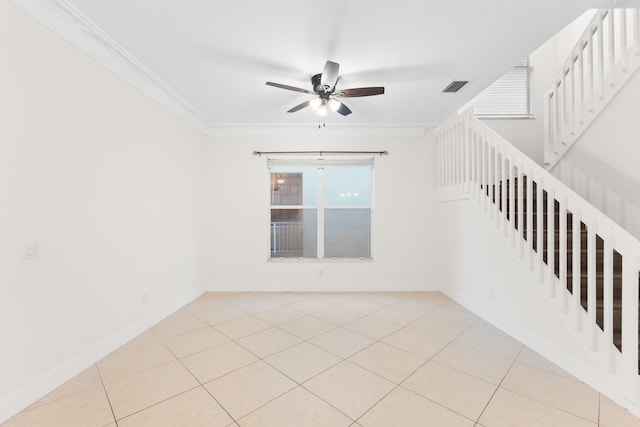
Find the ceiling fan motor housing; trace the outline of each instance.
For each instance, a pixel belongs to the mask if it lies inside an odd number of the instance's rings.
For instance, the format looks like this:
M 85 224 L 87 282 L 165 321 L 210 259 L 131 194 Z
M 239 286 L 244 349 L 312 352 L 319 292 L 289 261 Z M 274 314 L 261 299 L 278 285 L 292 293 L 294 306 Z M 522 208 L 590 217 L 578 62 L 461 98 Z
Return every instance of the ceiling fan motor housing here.
M 313 90 L 316 93 L 322 98 L 324 99 L 328 99 L 331 92 L 326 91 L 324 87 L 321 84 L 322 73 L 312 75 L 311 79 Z

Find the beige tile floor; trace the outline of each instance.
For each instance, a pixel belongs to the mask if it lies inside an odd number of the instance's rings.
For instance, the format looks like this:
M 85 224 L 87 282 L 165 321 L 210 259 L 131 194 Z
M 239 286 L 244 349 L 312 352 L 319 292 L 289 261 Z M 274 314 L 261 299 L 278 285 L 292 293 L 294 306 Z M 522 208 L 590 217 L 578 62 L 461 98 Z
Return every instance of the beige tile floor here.
M 261 427 L 370 426 L 603 426 L 607 427 L 640 426 L 640 420 L 512 338 L 439 293 L 207 293 L 120 348 L 5 423 L 1 427 L 31 426 L 127 427 L 148 426 L 257 426 Z

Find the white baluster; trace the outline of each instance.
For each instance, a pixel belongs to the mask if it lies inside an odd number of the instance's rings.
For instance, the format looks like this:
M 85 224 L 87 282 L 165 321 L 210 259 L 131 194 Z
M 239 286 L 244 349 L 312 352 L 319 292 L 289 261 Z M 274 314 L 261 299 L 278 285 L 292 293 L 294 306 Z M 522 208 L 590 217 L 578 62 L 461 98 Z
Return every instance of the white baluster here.
M 544 251 L 544 232 L 543 218 L 544 214 L 543 191 L 544 180 L 543 177 L 538 177 L 537 186 L 536 190 L 537 194 L 536 199 L 537 197 L 537 237 L 538 279 L 540 283 L 544 283 L 544 277 L 545 267 L 543 255 Z
M 527 236 L 527 250 L 528 262 L 529 270 L 533 270 L 534 251 L 533 248 L 533 186 L 534 175 L 533 172 L 530 168 L 527 172 L 527 181 L 526 192 L 527 206 L 526 210 L 527 222 Z
M 619 14 L 620 18 L 620 27 L 618 32 L 620 36 L 619 40 L 621 60 L 621 68 L 622 72 L 627 73 L 628 71 L 628 50 L 627 46 L 628 42 L 627 37 L 627 9 L 618 9 Z
M 597 63 L 598 75 L 597 89 L 600 101 L 604 99 L 604 84 L 605 80 L 604 73 L 604 43 L 603 24 L 604 14 L 598 24 L 597 39 L 598 59 Z
M 489 160 L 489 155 L 488 151 L 489 147 L 484 132 L 481 138 L 482 138 L 482 150 L 483 154 L 482 158 L 483 178 L 483 211 L 487 214 L 488 202 L 488 198 L 489 172 L 488 168 Z
M 568 310 L 567 293 L 567 245 L 567 213 L 566 208 L 567 204 L 566 197 L 562 196 L 559 201 L 559 271 L 559 276 L 560 285 L 559 289 L 560 295 L 560 311 L 566 314 Z
M 493 146 L 493 160 L 492 164 L 493 178 L 492 192 L 493 192 L 492 200 L 494 200 L 492 207 L 492 219 L 494 219 L 496 223 L 496 228 L 499 227 L 500 222 L 499 201 L 498 187 L 499 183 L 498 178 L 498 145 L 492 140 Z
M 578 62 L 577 60 L 578 67 L 577 76 L 578 74 L 579 94 L 579 104 L 578 121 L 580 125 L 584 125 L 585 105 L 585 97 L 584 88 L 586 81 L 585 82 L 584 60 L 582 43 L 578 53 Z
M 556 277 L 555 276 L 555 213 L 555 192 L 553 186 L 547 189 L 547 246 L 547 261 L 548 271 L 548 293 L 550 297 L 555 298 Z
M 589 113 L 593 113 L 595 108 L 595 76 L 596 62 L 594 56 L 595 49 L 594 48 L 594 33 L 590 32 L 588 47 L 589 58 L 587 63 L 588 67 L 588 72 L 589 76 L 588 80 L 589 104 Z
M 598 349 L 598 327 L 596 321 L 596 296 L 596 238 L 597 224 L 595 220 L 593 222 L 588 224 L 587 251 L 588 266 L 587 285 L 588 312 L 589 326 L 591 329 L 591 347 L 594 351 Z
M 516 199 L 514 190 L 515 186 L 515 176 L 513 159 L 512 157 L 509 158 L 508 177 L 508 200 L 509 222 L 506 224 L 508 229 L 508 238 L 512 247 L 515 247 L 515 230 L 514 226 L 515 222 L 515 199 Z
M 623 253 L 622 267 L 623 281 L 622 286 L 623 290 L 622 297 L 622 362 L 626 380 L 624 385 L 626 398 L 637 404 L 640 400 L 640 393 L 638 379 L 639 358 L 638 349 L 638 309 L 639 291 L 638 286 L 640 266 L 640 256 L 633 254 Z
M 574 326 L 576 330 L 580 331 L 582 327 L 581 282 L 581 274 L 582 270 L 581 261 L 582 246 L 581 215 L 581 209 L 575 209 L 572 222 L 572 248 L 573 252 L 572 261 L 572 281 L 575 315 L 575 321 Z
M 609 86 L 614 87 L 616 83 L 615 78 L 615 43 L 616 39 L 615 34 L 615 24 L 614 13 L 613 9 L 609 9 L 608 12 L 609 25 L 608 29 L 609 37 L 609 50 L 607 59 L 609 63 Z
M 552 91 L 545 92 L 544 101 L 544 142 L 543 140 L 544 145 L 543 160 L 545 166 L 551 165 L 552 160 L 551 155 L 553 142 L 552 137 L 553 122 L 554 122 L 552 110 L 552 99 L 554 95 Z
M 507 159 L 503 152 L 501 167 L 501 177 L 502 175 L 500 190 L 501 188 L 500 197 L 501 195 L 502 217 L 501 219 L 503 228 L 503 237 L 507 238 L 507 231 L 508 227 L 507 218 L 507 187 L 508 183 L 507 181 L 508 177 L 507 172 Z
M 575 88 L 576 84 L 575 67 L 575 61 L 578 59 L 572 54 L 570 58 L 569 78 L 571 83 L 571 90 L 569 108 L 569 131 L 572 136 L 575 135 L 576 107 L 576 103 Z
M 604 239 L 604 258 L 603 262 L 604 278 L 604 287 L 603 291 L 604 303 L 604 340 L 606 344 L 603 348 L 606 353 L 606 357 L 605 362 L 608 370 L 612 372 L 614 369 L 613 332 L 613 256 L 614 238 L 609 232 L 602 236 Z
M 524 224 L 524 180 L 523 165 L 521 160 L 518 165 L 518 180 L 517 184 L 518 190 L 517 192 L 518 196 L 517 213 L 518 211 L 517 219 L 518 217 L 518 236 L 517 240 L 519 257 L 522 259 L 524 256 L 524 243 L 525 245 L 524 236 L 525 229 Z
M 635 51 L 635 56 L 640 56 L 640 9 L 634 9 L 634 13 L 633 17 L 634 21 Z
M 472 169 L 473 165 L 472 160 L 472 149 L 471 136 L 470 134 L 471 130 L 467 127 L 465 122 L 463 137 L 463 142 L 465 149 L 465 159 L 464 176 L 464 180 L 465 196 L 471 196 L 472 176 Z

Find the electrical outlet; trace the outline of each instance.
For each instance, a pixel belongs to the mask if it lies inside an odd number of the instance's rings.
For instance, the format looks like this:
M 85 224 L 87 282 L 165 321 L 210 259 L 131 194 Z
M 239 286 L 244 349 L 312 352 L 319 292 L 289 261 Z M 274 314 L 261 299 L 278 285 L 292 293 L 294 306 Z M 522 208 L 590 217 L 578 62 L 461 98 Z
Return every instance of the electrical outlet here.
M 495 300 L 495 288 L 491 288 L 489 294 L 490 300 Z

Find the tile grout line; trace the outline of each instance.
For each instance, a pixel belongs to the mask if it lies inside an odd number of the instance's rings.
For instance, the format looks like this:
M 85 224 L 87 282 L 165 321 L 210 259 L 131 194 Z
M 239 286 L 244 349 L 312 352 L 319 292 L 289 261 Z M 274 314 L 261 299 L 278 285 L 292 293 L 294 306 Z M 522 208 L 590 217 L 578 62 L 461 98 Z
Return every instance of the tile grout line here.
M 341 363 L 346 362 L 353 364 L 353 365 L 366 370 L 379 377 L 387 381 L 390 381 L 385 378 L 381 376 L 376 373 L 363 368 L 341 356 L 324 349 L 316 344 L 309 341 L 311 339 L 342 327 L 344 325 L 336 325 L 332 323 L 335 327 L 331 329 L 307 339 L 303 339 L 301 337 L 291 334 L 302 340 L 301 343 L 297 343 L 292 346 L 267 356 L 268 357 L 275 355 L 302 343 L 305 342 L 331 354 L 341 359 L 340 361 L 315 374 L 301 383 L 298 382 L 262 358 L 260 356 L 256 355 L 260 360 L 294 382 L 297 386 L 293 388 L 278 396 L 265 403 L 252 411 L 246 414 L 241 418 L 243 418 L 256 411 L 282 396 L 287 393 L 298 387 L 300 387 L 314 396 L 329 406 L 333 408 L 344 415 L 349 419 L 352 420 L 352 425 L 358 422 L 353 418 L 336 407 L 332 404 L 316 394 L 303 385 L 305 383 L 318 376 Z M 379 340 L 376 340 L 364 348 L 350 356 L 351 357 L 355 354 L 368 348 L 377 343 L 381 340 L 403 328 L 403 325 L 401 327 L 386 335 Z M 363 336 L 371 339 L 371 338 L 357 332 L 349 330 L 350 329 L 342 328 L 344 329 Z M 352 320 L 353 322 L 370 314 L 364 314 L 357 318 Z M 307 315 L 316 318 L 311 314 L 307 314 Z M 278 328 L 283 331 L 289 333 L 288 331 Z M 384 305 L 380 310 L 386 307 L 388 307 Z M 334 307 L 340 307 L 339 305 Z M 319 320 L 323 319 L 315 318 Z M 295 319 L 291 321 L 298 320 Z M 383 398 L 387 396 L 385 395 Z
M 457 335 L 449 341 L 449 343 L 435 353 L 423 363 L 419 366 L 410 374 L 403 380 L 399 383 L 395 384 L 395 387 L 377 401 L 368 409 L 356 419 L 356 422 L 373 409 L 377 405 L 394 391 L 401 387 L 403 389 L 408 391 L 428 400 L 433 403 L 439 406 L 457 414 L 469 420 L 469 418 L 443 405 L 417 393 L 402 386 L 402 382 L 403 383 L 420 369 L 428 363 L 453 342 L 453 340 L 463 333 L 473 325 L 470 325 L 462 331 Z M 385 379 L 385 378 L 375 373 L 376 372 L 369 371 Z M 428 316 L 427 312 L 422 318 Z M 383 338 L 385 338 L 392 334 L 389 334 Z M 394 333 L 398 331 L 392 332 Z
M 475 421 L 477 424 L 493 399 L 495 395 L 500 388 L 502 384 L 516 362 L 516 361 L 522 352 L 525 347 L 524 344 L 518 353 L 511 362 L 509 367 L 505 373 L 494 391 Z
M 602 398 L 602 394 L 600 393 L 598 393 L 598 414 L 597 425 L 600 426 L 601 424 L 601 412 Z
M 562 412 L 575 418 L 581 419 L 593 424 L 594 421 L 577 414 L 570 412 L 563 408 L 544 402 L 532 397 L 522 393 L 508 388 L 503 389 L 538 403 L 545 406 L 556 410 Z M 590 387 L 581 381 L 574 379 L 568 378 L 562 375 L 556 374 L 534 366 L 530 366 L 522 363 L 514 359 L 513 363 L 514 365 L 517 363 L 528 367 L 535 370 L 542 371 L 548 374 L 552 375 L 568 380 L 580 383 L 590 388 Z M 599 412 L 599 405 L 598 407 L 598 414 Z
M 183 391 L 183 392 L 164 400 L 164 401 L 169 400 L 187 392 L 193 390 L 197 388 L 202 387 L 205 392 L 210 395 L 213 400 L 223 409 L 232 420 L 234 423 L 236 420 L 227 410 L 209 391 L 191 371 L 184 364 L 181 358 L 175 358 L 180 364 L 194 379 L 198 384 L 198 386 L 188 390 Z M 164 342 L 162 342 L 163 346 L 169 351 L 173 354 L 169 348 L 168 348 Z M 158 402 L 157 404 L 162 402 Z
M 115 414 L 108 391 L 107 392 L 106 386 L 99 368 L 96 361 L 96 363 L 92 366 L 95 366 L 96 371 L 97 371 L 106 397 L 114 420 L 115 421 L 117 427 L 119 425 L 118 420 Z

